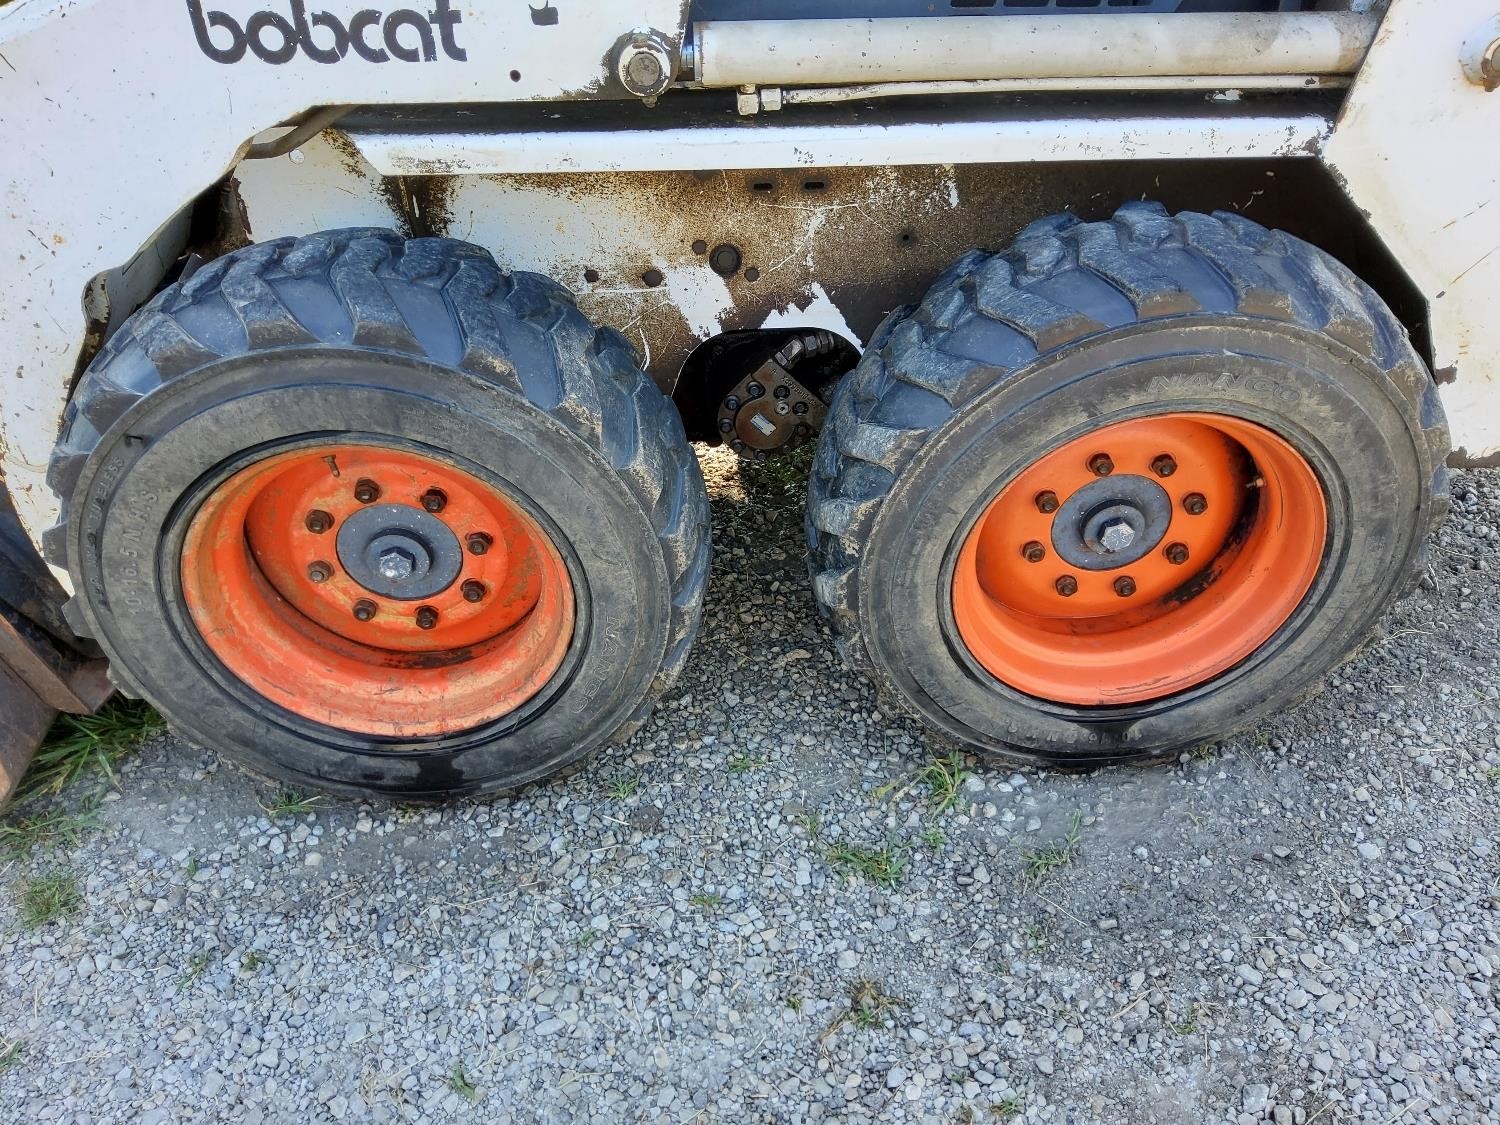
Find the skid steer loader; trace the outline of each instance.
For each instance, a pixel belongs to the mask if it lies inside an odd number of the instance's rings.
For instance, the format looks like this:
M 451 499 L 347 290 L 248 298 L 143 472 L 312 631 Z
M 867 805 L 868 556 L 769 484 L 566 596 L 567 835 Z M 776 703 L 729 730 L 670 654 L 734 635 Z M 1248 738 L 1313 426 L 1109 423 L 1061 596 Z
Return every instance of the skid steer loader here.
M 1258 720 L 1311 690 L 1421 571 L 1424 538 L 1447 508 L 1445 465 L 1500 457 L 1500 8 L 1491 0 L 425 0 L 14 0 L 0 8 L 0 256 L 8 293 L 0 308 L 0 678 L 3 784 L 13 784 L 52 712 L 94 708 L 111 688 L 151 701 L 185 738 L 300 786 L 413 800 L 498 791 L 545 775 L 638 728 L 690 657 L 710 567 L 709 507 L 692 441 L 761 461 L 813 445 L 806 516 L 811 592 L 850 662 L 942 739 L 1005 759 L 1079 765 L 1160 756 Z

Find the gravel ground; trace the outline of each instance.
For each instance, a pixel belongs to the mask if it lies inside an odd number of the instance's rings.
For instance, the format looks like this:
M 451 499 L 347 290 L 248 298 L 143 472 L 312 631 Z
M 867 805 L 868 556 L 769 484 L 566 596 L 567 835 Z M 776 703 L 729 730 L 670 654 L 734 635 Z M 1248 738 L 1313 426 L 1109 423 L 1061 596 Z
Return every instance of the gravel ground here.
M 78 873 L 84 901 L 75 916 L 26 930 L 8 890 L 0 898 L 0 1042 L 23 1040 L 0 1070 L 0 1116 L 16 1121 L 747 1121 L 1500 1122 L 1496 973 L 1500 971 L 1500 860 L 1493 837 L 1500 790 L 1500 579 L 1500 471 L 1458 474 L 1456 514 L 1437 540 L 1428 578 L 1318 698 L 1258 730 L 1161 767 L 1068 775 L 967 764 L 955 805 L 940 810 L 921 771 L 935 749 L 912 722 L 880 716 L 870 689 L 843 669 L 809 602 L 796 487 L 761 473 L 744 478 L 719 453 L 704 455 L 718 525 L 716 568 L 696 661 L 650 725 L 568 778 L 499 802 L 426 810 L 327 802 L 299 815 L 269 815 L 277 795 L 206 754 L 159 736 L 122 773 L 96 832 L 77 845 L 0 861 L 0 883 L 14 885 L 65 863 Z

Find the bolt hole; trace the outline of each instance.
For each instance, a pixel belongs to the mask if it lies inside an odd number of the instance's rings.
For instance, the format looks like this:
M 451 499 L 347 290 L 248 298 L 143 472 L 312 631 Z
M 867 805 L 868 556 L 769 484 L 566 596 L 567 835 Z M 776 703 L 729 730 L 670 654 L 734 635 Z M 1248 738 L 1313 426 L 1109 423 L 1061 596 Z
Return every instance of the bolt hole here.
M 774 183 L 770 181 L 754 181 L 751 186 L 753 191 L 760 193 L 768 193 L 774 190 Z
M 826 181 L 819 179 L 809 179 L 802 182 L 802 190 L 805 192 L 822 192 L 826 190 L 827 186 Z
M 514 82 L 519 82 L 521 79 L 521 75 L 519 71 L 514 69 L 509 72 L 510 79 Z
M 900 241 L 904 244 L 911 243 L 914 237 L 912 231 L 903 231 L 900 236 Z
M 586 268 L 583 275 L 586 282 L 592 284 L 598 282 L 600 277 L 599 273 L 596 269 L 590 268 Z

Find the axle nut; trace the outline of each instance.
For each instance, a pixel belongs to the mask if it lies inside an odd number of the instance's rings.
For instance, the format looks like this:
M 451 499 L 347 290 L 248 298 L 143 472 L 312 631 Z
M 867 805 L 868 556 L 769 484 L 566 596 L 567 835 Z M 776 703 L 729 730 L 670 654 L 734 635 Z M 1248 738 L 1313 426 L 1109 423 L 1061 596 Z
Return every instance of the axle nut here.
M 1124 519 L 1116 519 L 1107 521 L 1099 531 L 1099 542 L 1108 552 L 1115 553 L 1125 550 L 1132 544 L 1136 536 L 1134 528 Z

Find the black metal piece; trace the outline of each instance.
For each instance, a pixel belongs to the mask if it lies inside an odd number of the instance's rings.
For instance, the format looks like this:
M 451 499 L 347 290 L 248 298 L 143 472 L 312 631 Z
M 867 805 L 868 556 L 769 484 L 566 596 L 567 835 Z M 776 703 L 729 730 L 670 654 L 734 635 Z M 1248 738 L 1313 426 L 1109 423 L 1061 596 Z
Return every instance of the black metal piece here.
M 380 596 L 409 601 L 430 598 L 455 582 L 463 566 L 463 550 L 456 535 L 444 522 L 428 512 L 411 505 L 386 504 L 364 508 L 345 521 L 338 532 L 337 547 L 341 564 L 351 577 L 362 586 Z
M 273 158 L 288 154 L 320 133 L 357 108 L 353 106 L 335 106 L 312 111 L 289 132 L 268 142 L 250 145 L 246 151 L 244 160 Z
M 1088 571 L 1108 570 L 1133 564 L 1157 547 L 1167 532 L 1172 516 L 1172 500 L 1161 486 L 1146 476 L 1133 475 L 1105 476 L 1079 489 L 1058 509 L 1052 525 L 1052 543 L 1056 553 L 1070 565 Z
M 740 250 L 732 244 L 725 243 L 714 247 L 709 259 L 711 268 L 721 276 L 730 277 L 737 273 L 742 263 L 742 256 Z

